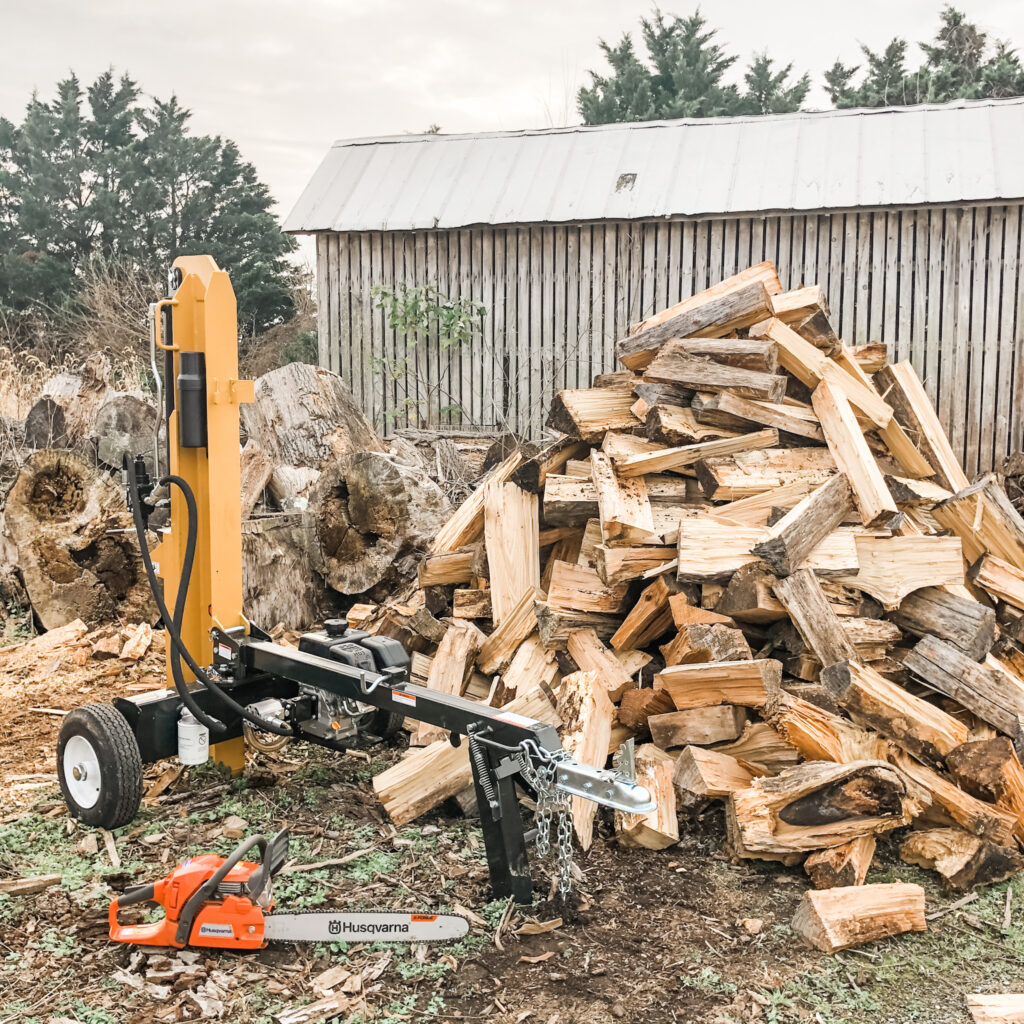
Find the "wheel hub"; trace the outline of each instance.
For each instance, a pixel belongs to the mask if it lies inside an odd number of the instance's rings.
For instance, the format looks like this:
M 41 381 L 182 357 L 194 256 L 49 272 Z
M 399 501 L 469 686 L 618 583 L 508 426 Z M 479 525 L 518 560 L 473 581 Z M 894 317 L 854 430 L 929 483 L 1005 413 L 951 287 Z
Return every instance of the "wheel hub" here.
M 91 743 L 85 736 L 75 735 L 69 739 L 64 749 L 63 762 L 64 779 L 70 796 L 81 808 L 86 809 L 93 807 L 99 799 L 101 774 L 98 754 Z

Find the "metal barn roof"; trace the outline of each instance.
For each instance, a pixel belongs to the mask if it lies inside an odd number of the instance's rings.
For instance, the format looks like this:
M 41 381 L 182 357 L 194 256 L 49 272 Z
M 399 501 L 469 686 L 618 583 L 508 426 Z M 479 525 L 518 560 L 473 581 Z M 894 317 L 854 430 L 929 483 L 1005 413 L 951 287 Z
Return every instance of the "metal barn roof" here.
M 463 135 L 410 135 L 336 141 L 284 223 L 290 232 L 443 229 L 480 224 L 528 224 L 967 202 L 1024 198 L 1024 99 L 859 110 L 845 110 L 756 117 L 695 119 Z

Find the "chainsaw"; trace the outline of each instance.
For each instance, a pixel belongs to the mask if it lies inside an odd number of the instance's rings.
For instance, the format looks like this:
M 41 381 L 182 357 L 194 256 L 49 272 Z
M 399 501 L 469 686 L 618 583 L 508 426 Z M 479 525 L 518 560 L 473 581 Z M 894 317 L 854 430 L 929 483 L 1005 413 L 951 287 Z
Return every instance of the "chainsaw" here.
M 161 881 L 129 889 L 111 902 L 109 910 L 110 938 L 114 941 L 144 945 L 183 948 L 193 946 L 242 950 L 263 948 L 271 941 L 300 942 L 358 942 L 391 941 L 415 943 L 457 940 L 468 933 L 469 921 L 459 915 L 400 912 L 316 912 L 289 914 L 275 914 L 271 880 L 286 861 L 289 836 L 285 828 L 268 840 L 260 834 L 243 840 L 226 859 L 210 854 L 186 860 Z M 143 903 L 157 904 L 164 909 L 164 919 L 152 923 L 125 925 L 118 922 L 118 912 L 124 908 Z M 259 852 L 259 864 L 241 859 L 255 847 Z

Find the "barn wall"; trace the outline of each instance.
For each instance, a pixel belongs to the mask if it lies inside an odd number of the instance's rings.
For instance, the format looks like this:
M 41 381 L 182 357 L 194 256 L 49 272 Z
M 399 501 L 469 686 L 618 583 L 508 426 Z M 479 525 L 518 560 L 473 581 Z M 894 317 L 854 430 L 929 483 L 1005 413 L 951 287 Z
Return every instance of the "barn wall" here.
M 747 218 L 611 222 L 567 226 L 485 227 L 456 231 L 319 234 L 320 362 L 344 376 L 378 426 L 403 426 L 421 419 L 430 404 L 420 381 L 441 381 L 443 396 L 432 403 L 440 425 L 506 428 L 537 436 L 554 390 L 588 386 L 594 374 L 614 369 L 614 342 L 636 321 L 751 264 L 771 258 L 785 287 L 818 281 L 828 292 L 834 326 L 847 343 L 888 342 L 891 360 L 911 359 L 923 379 L 969 475 L 991 467 L 1006 453 L 1024 447 L 1024 287 L 1021 283 L 1021 205 L 946 207 Z M 435 334 L 408 354 L 373 301 L 372 286 L 398 283 L 435 285 L 443 294 L 473 298 L 487 307 L 482 336 L 469 347 L 445 349 Z

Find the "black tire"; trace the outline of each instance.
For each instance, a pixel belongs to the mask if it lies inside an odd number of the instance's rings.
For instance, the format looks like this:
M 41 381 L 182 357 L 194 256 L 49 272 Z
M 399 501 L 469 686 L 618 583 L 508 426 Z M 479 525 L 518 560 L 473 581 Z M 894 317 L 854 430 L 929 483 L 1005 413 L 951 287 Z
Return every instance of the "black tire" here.
M 68 714 L 63 721 L 57 744 L 57 772 L 62 794 L 72 816 L 88 825 L 114 829 L 129 823 L 137 813 L 141 802 L 143 785 L 141 757 L 136 738 L 124 716 L 109 704 L 89 704 L 76 709 Z M 99 764 L 99 794 L 91 806 L 83 806 L 72 793 L 65 777 L 65 753 L 68 743 L 75 737 L 81 737 L 91 745 Z
M 372 718 L 366 731 L 384 739 L 391 739 L 402 727 L 405 717 L 402 713 L 389 711 L 385 709 L 379 709 Z

